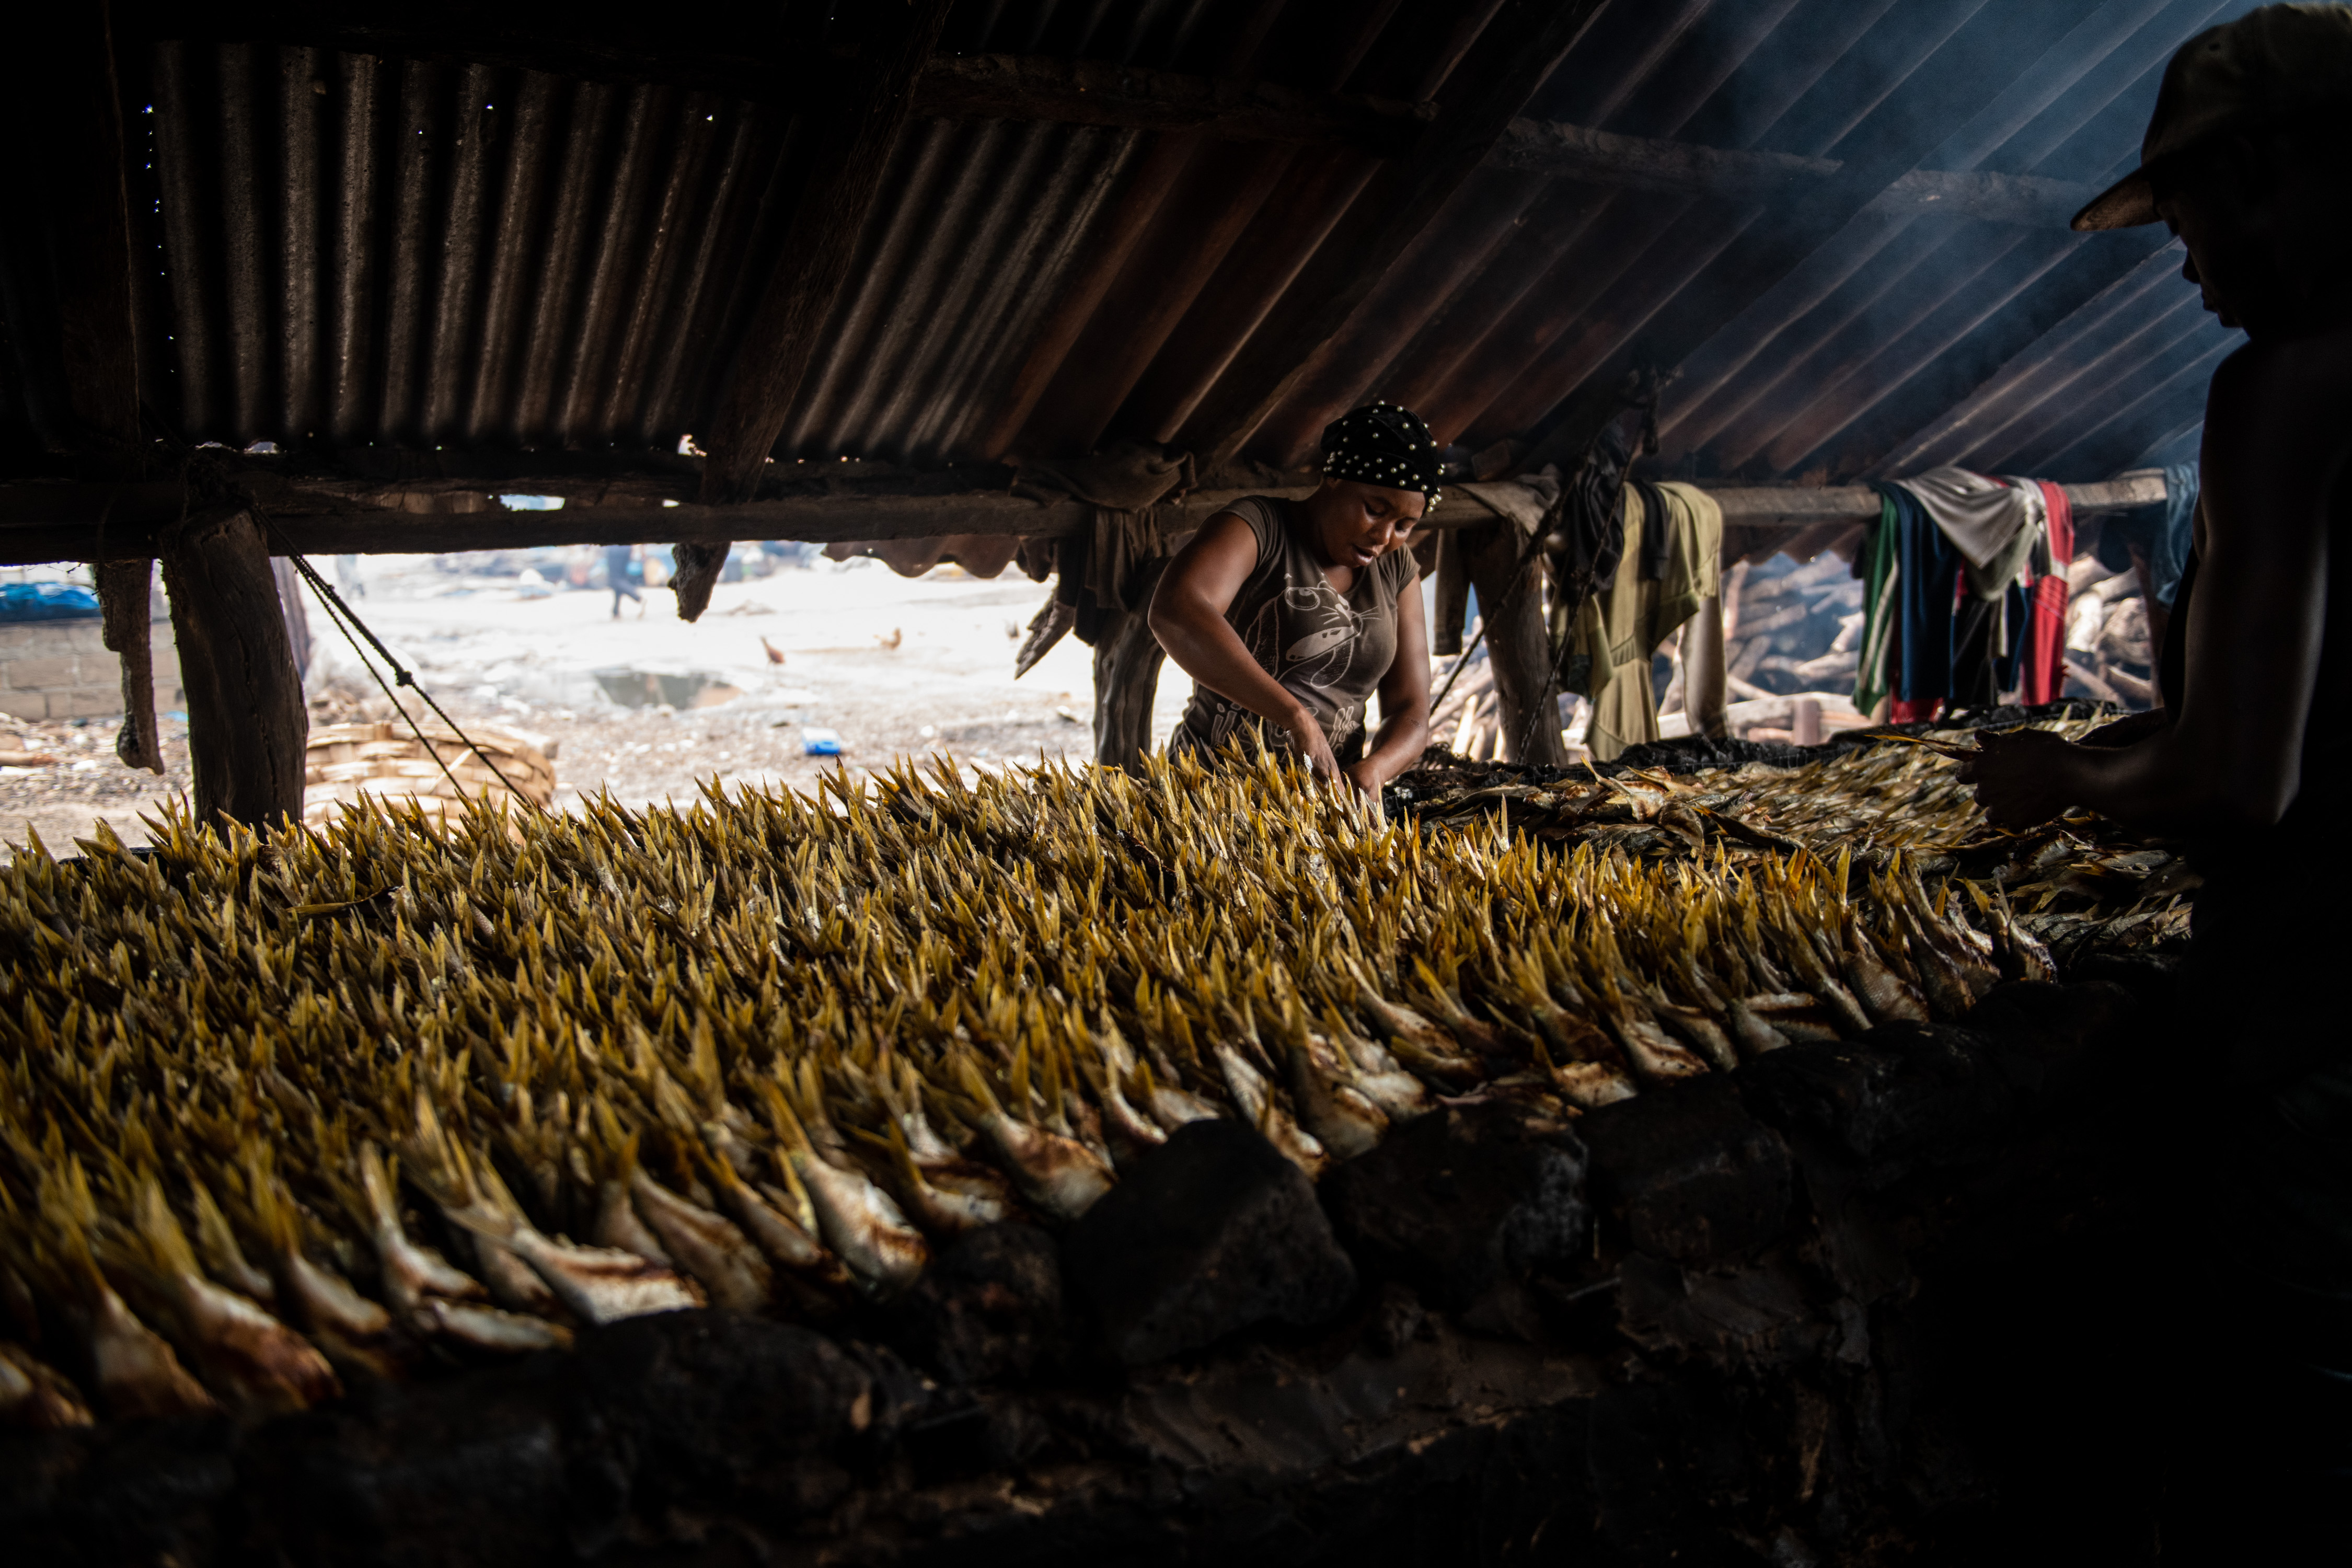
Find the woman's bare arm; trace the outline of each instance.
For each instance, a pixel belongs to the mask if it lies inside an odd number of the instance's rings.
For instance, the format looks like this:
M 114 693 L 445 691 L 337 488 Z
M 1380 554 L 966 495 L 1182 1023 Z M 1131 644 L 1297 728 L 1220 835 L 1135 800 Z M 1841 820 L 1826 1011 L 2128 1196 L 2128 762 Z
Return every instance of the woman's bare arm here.
M 1426 748 L 1429 726 L 1430 673 L 1426 630 L 1418 573 L 1398 591 L 1395 658 L 1378 688 L 1382 722 L 1364 760 L 1346 770 L 1349 777 L 1367 793 L 1376 794 L 1388 781 L 1416 765 Z
M 1256 537 L 1244 519 L 1227 510 L 1214 514 L 1173 558 L 1156 588 L 1149 612 L 1149 626 L 1171 658 L 1202 685 L 1292 733 L 1316 776 L 1332 779 L 1339 772 L 1330 746 L 1311 712 L 1254 659 L 1225 617 L 1234 599 L 1258 562 Z
M 2305 721 L 2315 680 L 2326 616 L 2329 503 L 2346 458 L 2339 414 L 2347 391 L 2346 341 L 2335 333 L 2294 342 L 2249 345 L 2223 363 L 2210 392 L 2202 464 L 2205 533 L 2189 616 L 2181 708 L 2172 723 L 2134 744 L 2112 748 L 2076 747 L 2033 731 L 1983 738 L 1984 754 L 1967 770 L 1990 816 L 2008 826 L 2043 820 L 2072 804 L 2087 805 L 2144 830 L 2187 835 L 2223 833 L 2273 824 L 2296 796 Z

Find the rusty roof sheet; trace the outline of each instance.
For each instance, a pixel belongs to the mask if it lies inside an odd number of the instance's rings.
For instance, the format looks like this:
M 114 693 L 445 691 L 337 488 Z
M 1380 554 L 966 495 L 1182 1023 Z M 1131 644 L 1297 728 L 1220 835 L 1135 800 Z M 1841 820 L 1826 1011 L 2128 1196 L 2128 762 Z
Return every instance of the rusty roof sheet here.
M 788 104 L 526 70 L 271 44 L 163 41 L 125 50 L 140 249 L 142 381 L 157 416 L 189 439 L 323 447 L 671 448 L 710 416 L 753 300 L 775 270 L 814 137 Z M 1489 164 L 1470 178 L 1250 441 L 1255 456 L 1300 461 L 1329 416 L 1373 396 L 1407 403 L 1470 447 L 1540 434 L 1575 395 L 1701 322 L 1661 406 L 1662 465 L 1695 476 L 1840 480 L 1953 461 L 2070 479 L 2101 477 L 2196 426 L 2205 375 L 2233 338 L 2199 311 L 2161 230 L 2097 236 L 1867 207 L 1785 274 L 1756 285 L 1742 258 L 1780 217 L 1769 204 L 1597 187 Z M 1077 125 L 918 120 L 905 134 L 777 456 L 930 462 L 1076 453 L 1118 436 L 1197 443 L 1190 416 L 1367 184 L 1375 153 Z M 1870 164 L 2105 181 L 2130 164 L 2164 59 L 2200 27 L 2250 8 L 2245 0 L 1618 0 L 1604 10 L 1525 112 L 1631 135 Z M 1498 2 L 965 0 L 941 46 L 957 53 L 1056 56 L 1419 101 L 1433 95 Z M 19 387 L 0 408 L 20 447 L 35 397 Z M 1095 300 L 1057 341 L 1046 325 L 1089 289 Z

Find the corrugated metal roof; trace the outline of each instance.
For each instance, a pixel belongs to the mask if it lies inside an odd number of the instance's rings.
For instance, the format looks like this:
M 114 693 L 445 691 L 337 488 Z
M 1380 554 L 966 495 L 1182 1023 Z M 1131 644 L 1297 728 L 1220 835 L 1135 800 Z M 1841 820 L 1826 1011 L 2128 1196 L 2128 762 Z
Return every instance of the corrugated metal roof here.
M 141 342 L 148 401 L 187 439 L 303 446 L 670 447 L 709 419 L 756 295 L 774 273 L 814 137 L 786 106 L 686 89 L 275 45 L 170 42 L 125 47 L 145 257 Z M 2071 479 L 2100 477 L 2193 424 L 2202 378 L 2232 338 L 2199 312 L 2161 232 L 2089 237 L 1972 220 L 1860 210 L 1785 274 L 1756 281 L 1759 251 L 1786 241 L 1787 213 L 1758 203 L 1610 190 L 1490 166 L 1469 179 L 1253 438 L 1257 456 L 1303 458 L 1325 419 L 1370 396 L 1418 406 L 1445 438 L 1477 446 L 1542 432 L 1578 393 L 1668 345 L 1681 372 L 1661 405 L 1664 464 L 1695 475 L 1840 479 L 1955 460 Z M 1368 182 L 1373 154 L 1075 125 L 916 121 L 903 139 L 777 456 L 938 461 L 1076 453 L 1116 436 L 1201 443 L 1191 416 Z M 2164 59 L 2198 28 L 2251 7 L 2242 0 L 1615 0 L 1525 111 L 1622 133 L 1886 166 L 2106 180 L 2130 164 Z M 943 35 L 950 51 L 1083 58 L 1414 100 L 1434 96 L 1500 1 L 965 0 Z M 37 400 L 20 388 L 0 402 L 0 420 L 22 427 Z

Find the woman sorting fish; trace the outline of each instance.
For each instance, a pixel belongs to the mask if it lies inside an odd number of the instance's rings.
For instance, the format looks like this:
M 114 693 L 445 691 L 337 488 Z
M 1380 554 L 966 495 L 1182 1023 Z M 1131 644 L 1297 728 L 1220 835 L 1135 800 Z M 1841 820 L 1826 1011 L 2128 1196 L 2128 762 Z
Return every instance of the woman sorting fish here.
M 2179 1242 L 2148 1287 L 2126 1292 L 2126 1321 L 2169 1302 L 2137 1367 L 2161 1360 L 2164 1458 L 2178 1466 L 2161 1524 L 2166 1563 L 2347 1562 L 2352 1539 L 2344 1490 L 2352 1473 L 2352 1041 L 2333 982 L 2352 946 L 2346 900 L 2352 879 L 2352 7 L 2269 5 L 2191 39 L 2168 64 L 2137 168 L 2075 217 L 2078 230 L 2168 223 L 2209 310 L 2250 339 L 2214 371 L 2205 415 L 2196 543 L 2160 653 L 2163 707 L 2069 744 L 2046 732 L 1986 733 L 1969 773 L 1995 824 L 2023 827 L 2084 805 L 2137 828 L 2188 841 L 2201 875 L 2170 1061 L 2147 1070 L 2173 1092 L 2148 1112 L 2152 1204 Z
M 1421 417 L 1392 405 L 1374 404 L 1346 414 L 1324 430 L 1320 486 L 1302 501 L 1257 495 L 1238 500 L 1210 518 L 1161 576 L 1150 612 L 1150 626 L 1171 658 L 1195 679 L 1195 689 L 1168 749 L 1213 755 L 1239 742 L 1294 755 L 1317 775 L 1371 795 L 1418 761 L 1425 745 L 1429 714 L 1428 643 L 1411 535 L 1439 497 L 1441 451 Z M 1365 703 L 1378 690 L 1382 724 L 1367 742 Z

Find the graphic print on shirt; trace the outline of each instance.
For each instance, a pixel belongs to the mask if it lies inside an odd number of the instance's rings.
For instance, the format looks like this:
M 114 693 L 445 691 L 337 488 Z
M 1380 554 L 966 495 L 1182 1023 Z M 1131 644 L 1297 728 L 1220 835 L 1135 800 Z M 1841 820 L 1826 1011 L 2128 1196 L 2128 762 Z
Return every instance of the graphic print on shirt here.
M 1328 692 L 1344 679 L 1350 668 L 1361 626 L 1361 616 L 1318 573 L 1308 586 L 1287 580 L 1280 602 L 1296 625 L 1302 622 L 1315 628 L 1298 637 L 1281 652 L 1276 678 L 1287 685 L 1296 680 L 1318 692 Z M 1273 616 L 1273 606 L 1269 605 L 1265 615 Z

